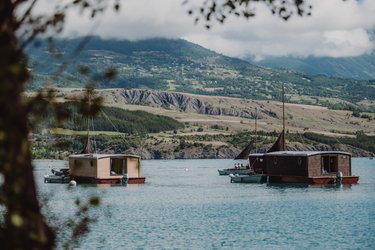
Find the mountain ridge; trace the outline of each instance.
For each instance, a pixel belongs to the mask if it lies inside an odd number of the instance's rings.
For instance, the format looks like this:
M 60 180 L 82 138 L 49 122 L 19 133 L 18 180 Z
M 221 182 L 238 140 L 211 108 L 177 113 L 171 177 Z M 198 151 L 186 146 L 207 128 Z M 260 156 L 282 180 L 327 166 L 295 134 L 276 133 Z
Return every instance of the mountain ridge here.
M 255 65 L 263 67 L 268 67 L 274 69 L 289 69 L 297 72 L 309 74 L 319 74 L 331 77 L 350 78 L 361 80 L 375 80 L 375 50 L 372 53 L 354 57 L 331 58 L 327 57 L 315 57 L 311 56 L 302 58 L 303 57 L 295 57 L 291 56 L 287 57 L 268 57 L 261 60 L 257 60 L 253 57 L 246 57 L 245 60 Z
M 286 70 L 274 70 L 255 66 L 241 59 L 224 56 L 184 40 L 152 39 L 133 42 L 122 40 L 107 40 L 96 37 L 92 37 L 86 46 L 64 72 L 55 79 L 52 85 L 60 87 L 81 87 L 87 84 L 93 84 L 99 88 L 143 88 L 174 91 L 197 94 L 236 97 L 251 99 L 268 100 L 281 100 L 281 88 L 284 83 L 287 94 L 300 96 L 304 95 L 314 97 L 315 101 L 311 103 L 302 98 L 297 101 L 307 104 L 318 104 L 346 108 L 344 102 L 348 101 L 355 105 L 364 99 L 375 100 L 375 94 L 373 90 L 373 82 L 350 79 L 330 78 L 322 76 L 301 74 Z M 30 61 L 30 70 L 34 73 L 28 89 L 35 89 L 43 86 L 43 82 L 60 66 L 64 57 L 68 57 L 80 40 L 81 39 L 56 40 L 56 46 L 59 50 L 54 51 L 48 50 L 46 44 L 34 49 L 29 49 Z M 117 75 L 116 79 L 109 80 L 100 76 L 109 68 L 116 69 Z M 328 103 L 318 98 L 335 98 L 342 99 L 341 103 Z M 88 74 L 80 74 L 80 69 L 83 66 L 87 68 Z M 48 62 L 46 66 L 42 61 Z M 56 53 L 59 57 L 55 58 Z

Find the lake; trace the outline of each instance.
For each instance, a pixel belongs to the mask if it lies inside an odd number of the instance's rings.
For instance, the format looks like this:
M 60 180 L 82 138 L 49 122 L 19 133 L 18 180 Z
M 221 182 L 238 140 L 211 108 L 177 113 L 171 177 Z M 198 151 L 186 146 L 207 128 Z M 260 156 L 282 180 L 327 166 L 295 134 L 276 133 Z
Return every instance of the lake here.
M 142 171 L 147 184 L 122 186 L 94 185 L 81 185 L 68 189 L 66 184 L 43 184 L 43 175 L 50 173 L 50 166 L 63 167 L 68 162 L 60 161 L 34 161 L 34 169 L 40 196 L 49 198 L 44 208 L 48 216 L 60 218 L 55 225 L 68 218 L 73 218 L 75 210 L 74 200 L 78 197 L 84 199 L 95 195 L 101 197 L 101 205 L 90 212 L 98 220 L 90 226 L 91 232 L 82 240 L 78 248 L 85 249 L 375 249 L 375 160 L 354 157 L 352 165 L 352 174 L 360 176 L 359 184 L 339 187 L 331 186 L 282 185 L 230 183 L 229 176 L 219 176 L 217 169 L 232 166 L 233 160 L 156 160 L 142 161 Z M 65 232 L 60 232 L 59 244 L 67 237 Z

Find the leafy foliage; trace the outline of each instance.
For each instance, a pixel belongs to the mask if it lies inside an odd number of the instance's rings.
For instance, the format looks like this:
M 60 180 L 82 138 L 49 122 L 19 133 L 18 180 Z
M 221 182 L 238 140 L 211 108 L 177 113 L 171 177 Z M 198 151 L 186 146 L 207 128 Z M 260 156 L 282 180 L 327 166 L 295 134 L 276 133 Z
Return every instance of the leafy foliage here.
M 293 15 L 305 16 L 311 14 L 311 5 L 308 4 L 306 0 L 297 0 L 293 1 L 287 0 L 208 0 L 197 6 L 192 6 L 187 13 L 194 16 L 196 23 L 202 20 L 205 22 L 205 26 L 208 30 L 214 22 L 224 23 L 227 17 L 233 15 L 242 17 L 248 19 L 255 16 L 255 4 L 262 3 L 270 10 L 272 14 L 278 16 L 286 21 Z M 190 0 L 185 0 L 185 4 L 189 4 Z
M 24 49 L 33 42 L 38 35 L 53 36 L 63 31 L 66 10 L 78 6 L 83 14 L 91 11 L 91 18 L 95 16 L 97 12 L 102 12 L 110 1 L 95 1 L 87 0 L 59 1 L 51 11 L 42 13 L 34 9 L 38 0 L 27 1 L 2 0 L 0 4 L 0 21 L 1 25 L 0 40 L 0 111 L 1 115 L 0 128 L 0 175 L 3 179 L 0 189 L 0 204 L 2 212 L 0 222 L 0 244 L 3 249 L 51 249 L 56 246 L 55 242 L 56 234 L 54 229 L 47 223 L 41 211 L 34 179 L 29 138 L 30 127 L 28 123 L 27 116 L 37 110 L 44 111 L 49 103 L 40 98 L 35 102 L 25 103 L 22 97 L 23 92 L 32 72 L 27 67 L 27 57 Z M 76 241 L 87 231 L 79 229 L 74 236 Z M 68 61 L 56 70 L 57 76 L 65 67 Z M 115 0 L 114 10 L 118 10 L 118 1 Z M 35 117 L 39 115 L 34 113 Z M 79 46 L 76 51 L 80 50 Z

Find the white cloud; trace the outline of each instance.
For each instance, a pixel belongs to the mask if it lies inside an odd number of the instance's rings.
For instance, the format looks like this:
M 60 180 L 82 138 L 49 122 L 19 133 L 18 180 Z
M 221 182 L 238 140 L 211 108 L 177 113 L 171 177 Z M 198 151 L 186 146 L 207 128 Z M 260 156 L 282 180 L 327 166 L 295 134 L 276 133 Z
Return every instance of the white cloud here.
M 99 25 L 88 18 L 83 18 L 78 12 L 70 13 L 67 24 L 65 35 L 85 35 L 95 26 L 95 34 L 107 37 L 121 38 L 134 40 L 155 37 L 182 38 L 227 55 L 242 57 L 246 55 L 253 55 L 259 58 L 270 56 L 285 56 L 290 55 L 302 57 L 309 56 L 322 56 L 339 57 L 356 56 L 371 52 L 374 48 L 374 42 L 371 38 L 370 32 L 375 30 L 375 0 L 356 1 L 352 0 L 345 1 L 341 0 L 310 0 L 313 7 L 311 17 L 303 17 L 293 16 L 287 23 L 275 16 L 263 5 L 256 5 L 256 17 L 248 20 L 230 16 L 224 25 L 215 24 L 211 30 L 206 30 L 201 23 L 194 26 L 194 19 L 186 13 L 189 7 L 182 5 L 183 0 L 128 0 L 121 2 L 121 13 L 115 13 L 111 10 L 107 11 L 101 19 Z M 194 4 L 204 1 L 194 0 Z
M 193 41 L 197 41 L 204 46 L 220 51 L 226 54 L 241 57 L 247 55 L 254 55 L 259 58 L 270 56 L 287 56 L 289 55 L 301 57 L 310 56 L 326 56 L 339 57 L 356 56 L 371 52 L 374 47 L 374 43 L 371 39 L 369 32 L 375 30 L 375 1 L 366 0 L 361 3 L 354 1 L 331 0 L 327 1 L 312 1 L 313 7 L 313 12 L 311 17 L 305 17 L 301 18 L 296 15 L 287 22 L 282 21 L 276 17 L 271 15 L 267 9 L 263 7 L 257 7 L 257 15 L 254 19 L 249 21 L 233 18 L 223 27 L 215 28 L 215 35 L 206 35 L 203 39 L 201 34 L 188 36 L 187 39 Z
M 338 57 L 347 56 L 356 56 L 359 54 L 364 54 L 369 50 L 373 48 L 373 44 L 369 40 L 368 34 L 362 29 L 357 29 L 353 30 L 336 30 L 323 33 L 323 39 L 321 43 L 323 46 L 320 48 L 316 48 L 313 55 L 322 56 Z
M 155 0 L 151 1 L 143 0 L 129 0 L 125 1 L 121 1 L 121 8 L 119 14 L 111 10 L 107 10 L 103 16 L 98 18 L 100 20 L 100 24 L 95 33 L 105 37 L 109 37 L 124 38 L 134 40 L 157 37 L 176 38 L 181 38 L 188 32 L 196 28 L 193 23 L 193 19 L 188 15 L 186 7 L 182 5 L 182 1 L 170 0 Z M 71 13 L 71 18 L 69 18 L 68 28 L 65 34 L 68 35 L 79 33 L 76 30 L 81 31 L 87 29 L 92 21 L 87 18 L 80 18 L 79 13 Z M 80 19 L 79 24 L 75 21 Z

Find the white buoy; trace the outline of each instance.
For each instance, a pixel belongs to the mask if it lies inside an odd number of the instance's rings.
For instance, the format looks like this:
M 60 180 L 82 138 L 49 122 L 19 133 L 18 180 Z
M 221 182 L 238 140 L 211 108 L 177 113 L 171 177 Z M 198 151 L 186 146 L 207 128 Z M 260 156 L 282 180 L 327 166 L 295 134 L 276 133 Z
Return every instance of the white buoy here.
M 186 173 L 188 171 L 190 170 L 187 168 L 185 168 Z
M 77 185 L 77 182 L 75 180 L 71 180 L 69 183 L 69 186 L 73 186 L 72 187 Z

